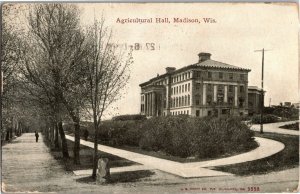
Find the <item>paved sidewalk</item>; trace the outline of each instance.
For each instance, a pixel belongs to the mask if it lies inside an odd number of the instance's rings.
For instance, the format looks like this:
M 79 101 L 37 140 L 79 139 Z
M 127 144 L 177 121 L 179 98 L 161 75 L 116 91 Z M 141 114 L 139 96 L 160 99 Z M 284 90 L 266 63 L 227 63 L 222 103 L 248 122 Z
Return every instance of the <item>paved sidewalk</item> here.
M 281 134 L 294 135 L 299 135 L 299 131 L 293 130 L 291 130 L 279 128 L 281 126 L 288 124 L 296 123 L 297 121 L 289 121 L 285 122 L 281 122 L 265 124 L 263 126 L 263 131 L 266 132 L 277 133 Z M 258 131 L 260 131 L 260 124 L 254 124 L 253 126 L 252 124 L 251 130 Z M 299 122 L 299 119 L 298 121 Z
M 49 150 L 44 143 L 41 134 L 38 142 L 35 142 L 35 137 L 34 133 L 25 133 L 20 137 L 7 144 L 2 147 L 2 191 L 13 192 L 22 192 L 26 191 L 31 192 L 42 191 L 47 192 L 56 191 L 60 189 L 60 187 L 64 187 L 63 184 L 68 184 L 68 180 L 72 180 L 71 176 L 65 173 L 65 169 L 55 160 L 49 152 Z M 63 181 L 61 180 L 66 179 Z
M 275 154 L 284 149 L 284 144 L 276 141 L 263 138 L 256 137 L 256 141 L 261 145 L 259 147 L 249 152 L 242 154 L 230 157 L 219 159 L 201 162 L 189 163 L 182 163 L 154 157 L 137 153 L 124 150 L 102 145 L 99 144 L 98 148 L 102 151 L 108 153 L 145 165 L 147 168 L 149 167 L 182 177 L 187 178 L 199 177 L 216 176 L 221 176 L 230 175 L 232 174 L 203 168 L 204 167 L 208 167 L 240 163 L 260 159 Z M 81 144 L 89 147 L 93 148 L 93 143 L 85 140 L 81 140 Z M 74 137 L 72 136 L 66 135 L 66 138 L 74 142 Z

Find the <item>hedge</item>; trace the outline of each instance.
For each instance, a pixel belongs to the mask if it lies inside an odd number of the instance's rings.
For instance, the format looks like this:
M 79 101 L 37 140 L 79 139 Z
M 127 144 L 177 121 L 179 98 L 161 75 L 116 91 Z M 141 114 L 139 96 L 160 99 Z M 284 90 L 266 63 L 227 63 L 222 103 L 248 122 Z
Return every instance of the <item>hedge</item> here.
M 139 144 L 142 149 L 158 151 L 161 150 L 169 154 L 182 157 L 195 156 L 199 158 L 214 157 L 224 153 L 243 150 L 248 148 L 254 140 L 253 137 L 254 133 L 250 131 L 248 126 L 240 121 L 238 118 L 201 118 L 181 116 L 170 116 L 168 117 L 158 117 L 147 120 L 142 126 L 145 131 L 142 135 Z
M 146 116 L 144 115 L 136 114 L 132 114 L 134 115 L 121 115 L 113 117 L 112 120 L 119 121 L 135 120 L 146 120 Z
M 263 119 L 262 122 L 265 123 L 271 123 L 278 122 L 279 120 L 279 118 L 277 116 L 269 114 L 265 114 L 267 115 L 263 115 Z M 256 115 L 252 117 L 252 123 L 256 124 L 260 124 L 261 122 L 261 117 L 260 115 Z
M 125 121 L 107 121 L 103 122 L 100 128 L 99 135 L 100 143 L 112 146 L 121 146 L 123 145 L 138 146 L 142 149 L 152 151 L 161 151 L 174 156 L 184 157 L 195 156 L 199 158 L 215 157 L 221 154 L 236 152 L 249 149 L 256 145 L 253 138 L 254 132 L 250 131 L 249 127 L 238 118 L 234 118 L 230 117 L 226 118 L 215 118 L 207 117 L 205 118 L 189 117 L 185 115 L 181 115 L 177 116 L 155 117 L 147 120 Z

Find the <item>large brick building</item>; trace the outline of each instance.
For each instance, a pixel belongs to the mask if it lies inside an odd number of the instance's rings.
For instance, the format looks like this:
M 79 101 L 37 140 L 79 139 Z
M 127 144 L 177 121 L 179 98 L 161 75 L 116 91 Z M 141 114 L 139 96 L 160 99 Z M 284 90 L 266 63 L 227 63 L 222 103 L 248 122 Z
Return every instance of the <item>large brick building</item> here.
M 172 67 L 166 67 L 166 73 L 153 78 L 146 82 L 140 84 L 141 90 L 141 114 L 148 116 L 152 116 L 175 115 L 184 114 L 201 117 L 211 115 L 219 116 L 224 115 L 243 115 L 248 114 L 248 73 L 251 70 L 212 60 L 210 53 L 200 53 L 198 62 L 179 69 Z

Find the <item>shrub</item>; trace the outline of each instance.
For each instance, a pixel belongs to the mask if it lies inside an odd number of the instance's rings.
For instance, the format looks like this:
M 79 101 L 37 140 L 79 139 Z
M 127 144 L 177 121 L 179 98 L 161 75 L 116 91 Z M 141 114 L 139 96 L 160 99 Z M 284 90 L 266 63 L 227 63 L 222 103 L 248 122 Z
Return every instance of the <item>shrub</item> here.
M 265 123 L 269 123 L 278 122 L 279 120 L 279 118 L 277 116 L 269 114 L 265 115 L 263 115 L 263 121 L 261 122 Z M 260 124 L 261 123 L 260 118 L 261 120 L 261 116 L 260 115 L 256 115 L 252 117 L 252 123 L 256 124 Z
M 264 107 L 263 111 L 264 111 L 265 114 L 272 114 L 276 116 L 291 119 L 295 119 L 299 118 L 299 110 L 296 108 L 292 107 L 276 106 L 274 107 Z
M 103 143 L 107 145 L 114 146 L 129 145 L 138 146 L 140 137 L 139 126 L 141 122 L 142 121 L 134 121 L 130 120 L 132 121 L 103 121 L 100 127 L 98 135 L 98 139 Z
M 156 151 L 160 150 L 172 155 L 181 157 L 196 156 L 200 158 L 207 157 L 213 157 L 223 153 L 242 150 L 247 148 L 249 142 L 253 142 L 253 133 L 246 124 L 242 123 L 239 118 L 212 118 L 208 117 L 204 118 L 189 117 L 183 116 L 169 116 L 167 117 L 158 117 L 152 118 L 144 122 L 142 128 L 144 132 L 141 137 L 139 145 L 143 149 Z
M 190 117 L 186 115 L 179 115 L 177 116 L 155 117 L 145 120 L 128 120 L 124 121 L 120 120 L 103 121 L 100 127 L 98 137 L 101 143 L 112 146 L 121 146 L 123 145 L 138 146 L 142 149 L 150 151 L 161 151 L 174 156 L 184 157 L 195 156 L 199 158 L 205 158 L 214 157 L 226 153 L 230 153 L 252 148 L 254 144 L 254 140 L 253 138 L 254 132 L 250 131 L 249 127 L 239 118 L 232 117 L 224 118 L 204 117 L 206 118 Z
M 121 121 L 136 120 L 146 120 L 146 116 L 144 115 L 136 114 L 132 114 L 134 115 L 122 115 L 113 117 L 112 120 L 117 121 Z

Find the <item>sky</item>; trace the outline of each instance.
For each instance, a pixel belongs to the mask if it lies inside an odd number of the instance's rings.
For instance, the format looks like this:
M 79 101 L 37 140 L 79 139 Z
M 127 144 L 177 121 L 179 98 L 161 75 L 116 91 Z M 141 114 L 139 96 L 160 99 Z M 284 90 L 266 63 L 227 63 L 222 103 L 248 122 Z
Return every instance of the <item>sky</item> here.
M 130 45 L 137 43 L 142 44 L 142 49 L 132 51 L 134 63 L 131 67 L 131 77 L 127 86 L 124 90 L 126 92 L 122 99 L 112 104 L 111 108 L 106 114 L 106 118 L 120 114 L 137 114 L 140 110 L 140 84 L 160 74 L 165 73 L 165 67 L 174 67 L 178 68 L 198 62 L 198 52 L 208 52 L 212 54 L 211 58 L 214 60 L 245 68 L 251 69 L 248 82 L 250 86 L 261 86 L 261 67 L 262 53 L 253 51 L 264 48 L 268 50 L 265 54 L 265 74 L 264 89 L 266 90 L 265 105 L 268 106 L 270 99 L 273 106 L 285 101 L 294 102 L 299 101 L 298 94 L 298 19 L 298 9 L 296 3 L 178 3 L 141 3 L 137 4 L 131 3 L 78 3 L 81 13 L 81 24 L 86 25 L 93 23 L 94 18 L 98 19 L 105 18 L 105 24 L 113 30 L 114 42 Z M 122 24 L 117 20 L 128 19 L 152 19 L 153 23 L 128 23 Z M 181 18 L 198 19 L 201 23 L 174 23 L 172 18 Z M 156 23 L 156 18 L 169 18 L 170 23 Z M 212 18 L 215 23 L 204 23 L 203 18 Z M 155 45 L 155 50 L 147 50 L 145 46 L 150 44 Z
M 82 14 L 82 22 L 86 24 L 90 23 L 96 18 L 104 17 L 107 25 L 113 29 L 115 39 L 118 43 L 131 45 L 138 42 L 143 46 L 141 50 L 133 50 L 134 63 L 131 67 L 131 75 L 126 92 L 122 99 L 113 104 L 115 109 L 111 111 L 112 115 L 121 114 L 132 114 L 139 113 L 140 105 L 140 89 L 139 84 L 149 80 L 159 74 L 165 73 L 165 67 L 171 66 L 178 68 L 197 62 L 198 58 L 197 54 L 201 52 L 208 52 L 212 54 L 211 59 L 250 69 L 249 78 L 249 85 L 261 87 L 261 69 L 262 53 L 253 51 L 264 48 L 268 50 L 265 54 L 264 90 L 266 90 L 265 101 L 266 106 L 270 104 L 275 105 L 287 101 L 298 102 L 298 10 L 296 4 L 230 3 L 183 3 L 163 4 L 159 3 L 153 4 L 146 3 L 136 4 L 124 4 L 81 4 Z M 116 21 L 122 19 L 132 18 L 131 19 L 169 18 L 170 23 L 132 23 L 121 24 Z M 199 19 L 201 23 L 174 23 L 172 18 L 182 18 Z M 154 43 L 156 47 L 154 51 L 145 49 L 145 43 Z M 213 18 L 217 23 L 204 23 L 202 18 Z

